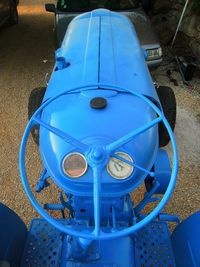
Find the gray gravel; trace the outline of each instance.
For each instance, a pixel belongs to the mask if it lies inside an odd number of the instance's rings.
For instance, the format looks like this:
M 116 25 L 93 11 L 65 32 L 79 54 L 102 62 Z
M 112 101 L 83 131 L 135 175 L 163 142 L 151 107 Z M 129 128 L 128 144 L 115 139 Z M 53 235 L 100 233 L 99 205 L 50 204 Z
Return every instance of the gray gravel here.
M 18 167 L 18 154 L 20 142 L 24 128 L 27 122 L 27 106 L 29 94 L 34 87 L 45 86 L 45 73 L 50 72 L 53 64 L 54 56 L 52 36 L 53 22 L 53 15 L 45 13 L 44 8 L 45 1 L 25 1 L 21 0 L 19 8 L 19 25 L 13 26 L 6 26 L 0 29 L 0 88 L 1 92 L 0 103 L 0 119 L 1 123 L 0 132 L 1 143 L 0 166 L 0 201 L 6 204 L 13 209 L 27 222 L 34 216 L 33 210 L 24 193 L 20 181 Z M 33 156 L 36 155 L 36 147 L 30 139 L 34 152 Z M 34 162 L 31 166 L 37 166 Z M 42 62 L 47 59 L 46 63 Z
M 0 165 L 0 200 L 13 209 L 28 223 L 32 217 L 37 216 L 26 197 L 20 182 L 18 167 L 18 152 L 21 138 L 25 126 L 27 122 L 27 104 L 30 91 L 35 87 L 45 85 L 44 77 L 47 72 L 51 73 L 54 57 L 52 37 L 53 19 L 52 15 L 45 13 L 43 6 L 46 1 L 21 1 L 19 7 L 20 19 L 19 26 L 9 27 L 5 27 L 0 30 L 0 88 L 1 92 L 0 103 L 0 120 L 1 124 L 0 131 L 1 144 Z M 169 213 L 178 213 L 183 218 L 200 209 L 200 180 L 199 176 L 200 168 L 200 164 L 199 160 L 200 154 L 200 98 L 198 93 L 194 89 L 190 89 L 182 84 L 179 73 L 175 72 L 173 73 L 179 84 L 177 87 L 173 86 L 165 76 L 166 68 L 161 67 L 153 73 L 154 77 L 163 85 L 169 85 L 173 87 L 177 98 L 178 110 L 177 123 L 175 132 L 179 149 L 180 165 L 179 176 L 176 189 L 166 209 Z M 33 178 L 30 181 L 33 189 L 41 169 L 41 164 L 37 154 L 37 146 L 30 139 L 28 153 L 28 158 L 29 172 Z M 46 198 L 43 193 L 40 197 L 41 202 L 50 199 L 57 201 L 57 195 L 54 191 L 55 187 L 46 190 Z M 198 88 L 200 84 L 198 79 L 195 79 L 192 85 Z M 47 60 L 46 64 L 43 60 Z

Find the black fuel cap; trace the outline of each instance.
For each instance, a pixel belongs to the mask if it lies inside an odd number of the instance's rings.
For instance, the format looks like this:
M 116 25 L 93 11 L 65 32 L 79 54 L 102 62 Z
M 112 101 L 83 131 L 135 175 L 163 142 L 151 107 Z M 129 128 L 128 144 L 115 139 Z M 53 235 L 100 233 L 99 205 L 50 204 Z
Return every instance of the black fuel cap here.
M 94 109 L 104 109 L 107 105 L 107 100 L 105 98 L 101 97 L 97 97 L 93 98 L 90 102 L 90 107 Z

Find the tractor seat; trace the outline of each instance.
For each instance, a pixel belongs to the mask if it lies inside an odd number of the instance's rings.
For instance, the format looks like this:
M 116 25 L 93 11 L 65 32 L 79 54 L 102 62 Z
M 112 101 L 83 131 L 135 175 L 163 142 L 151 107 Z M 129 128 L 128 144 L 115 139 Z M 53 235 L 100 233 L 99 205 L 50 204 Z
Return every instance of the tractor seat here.
M 24 248 L 25 243 L 27 234 L 27 229 L 24 223 L 19 217 L 17 214 L 7 207 L 1 203 L 0 204 L 0 267 L 19 266 Z

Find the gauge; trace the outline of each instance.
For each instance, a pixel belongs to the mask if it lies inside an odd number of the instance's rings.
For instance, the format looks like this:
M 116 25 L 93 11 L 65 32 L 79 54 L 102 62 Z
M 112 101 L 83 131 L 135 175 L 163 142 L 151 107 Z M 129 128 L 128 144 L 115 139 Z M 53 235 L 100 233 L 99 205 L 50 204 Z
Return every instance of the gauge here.
M 114 157 L 111 157 L 107 166 L 107 170 L 110 175 L 114 178 L 119 180 L 128 178 L 132 173 L 134 169 L 134 167 Z M 116 152 L 115 154 L 133 163 L 133 159 L 126 153 L 122 152 Z
M 83 175 L 84 175 L 87 170 L 88 167 L 87 162 L 85 158 L 82 154 L 78 153 L 69 153 L 64 159 L 62 165 L 63 170 L 66 175 L 73 178 L 77 178 L 82 176 Z

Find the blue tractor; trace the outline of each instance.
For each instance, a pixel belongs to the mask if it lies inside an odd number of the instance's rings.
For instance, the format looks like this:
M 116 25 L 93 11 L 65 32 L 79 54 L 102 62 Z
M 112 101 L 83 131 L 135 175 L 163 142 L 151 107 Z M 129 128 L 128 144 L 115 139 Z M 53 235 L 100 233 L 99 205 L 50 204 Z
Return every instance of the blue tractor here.
M 175 124 L 175 100 L 172 91 L 168 87 L 155 88 L 145 62 L 145 52 L 141 48 L 134 28 L 130 21 L 123 15 L 103 9 L 99 9 L 76 17 L 71 23 L 61 47 L 56 52 L 56 62 L 47 88 L 40 88 L 32 92 L 29 105 L 29 122 L 25 130 L 20 149 L 19 160 L 20 172 L 24 189 L 30 201 L 42 219 L 33 219 L 28 231 L 20 218 L 4 205 L 0 206 L 0 266 L 49 266 L 72 267 L 125 267 L 176 266 L 181 267 L 200 266 L 200 248 L 199 244 L 200 230 L 200 213 L 197 213 L 180 223 L 177 216 L 167 214 L 162 212 L 174 189 L 178 170 L 178 159 L 176 143 L 172 130 Z M 26 146 L 30 131 L 38 145 L 43 164 L 43 170 L 36 186 L 37 194 L 49 186 L 48 180 L 52 180 L 64 193 L 60 195 L 60 204 L 47 203 L 42 207 L 31 190 L 25 166 Z M 142 183 L 147 187 L 143 199 L 138 203 L 133 202 L 131 195 Z M 173 155 L 171 164 L 166 151 L 162 148 L 171 140 Z M 49 210 L 60 210 L 63 218 L 55 218 L 50 215 Z M 178 223 L 171 236 L 168 222 Z M 151 203 L 155 203 L 151 210 L 145 208 Z M 63 216 L 68 210 L 68 217 Z

